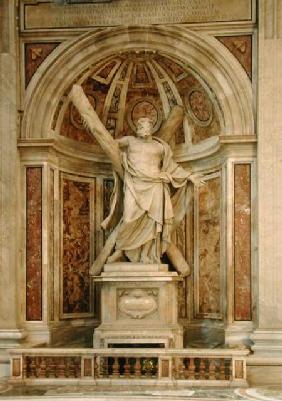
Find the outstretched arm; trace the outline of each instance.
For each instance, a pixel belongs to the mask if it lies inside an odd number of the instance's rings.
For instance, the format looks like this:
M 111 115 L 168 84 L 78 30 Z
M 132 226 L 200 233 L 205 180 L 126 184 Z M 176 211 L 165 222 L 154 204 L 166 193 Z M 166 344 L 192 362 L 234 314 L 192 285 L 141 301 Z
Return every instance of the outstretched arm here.
M 81 116 L 84 123 L 93 135 L 104 151 L 109 158 L 114 168 L 120 177 L 123 180 L 123 170 L 121 162 L 121 157 L 118 143 L 114 140 L 110 134 L 104 126 L 100 120 L 97 114 L 91 105 L 84 92 L 80 85 L 73 85 L 72 89 L 69 95 L 70 100 L 71 100 L 79 112 Z
M 163 124 L 161 128 L 158 133 L 158 137 L 163 140 L 169 144 L 170 141 L 175 134 L 178 129 L 180 128 L 183 122 L 184 115 L 184 111 L 182 106 L 177 105 L 172 108 L 172 109 L 167 119 Z

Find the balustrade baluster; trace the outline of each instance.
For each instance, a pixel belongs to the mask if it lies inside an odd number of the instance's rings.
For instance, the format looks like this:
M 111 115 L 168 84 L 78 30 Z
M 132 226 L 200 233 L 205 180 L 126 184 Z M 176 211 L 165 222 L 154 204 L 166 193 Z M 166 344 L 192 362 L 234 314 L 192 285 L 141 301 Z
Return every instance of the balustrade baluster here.
M 94 360 L 94 376 L 95 378 L 99 378 L 100 376 L 99 361 L 99 357 L 95 357 Z
M 64 378 L 65 376 L 65 364 L 64 357 L 60 357 L 59 359 L 58 368 L 58 378 Z
M 209 380 L 214 380 L 216 379 L 215 372 L 216 367 L 215 365 L 215 361 L 212 357 L 212 359 L 210 359 L 209 368 Z
M 40 376 L 40 368 L 41 358 L 39 357 L 35 357 L 35 372 L 36 378 L 39 378 Z
M 30 357 L 29 372 L 28 376 L 31 378 L 35 378 L 36 376 L 36 368 L 35 359 L 34 357 Z
M 103 358 L 103 377 L 108 377 L 108 357 L 104 357 L 106 358 Z
M 140 377 L 141 375 L 141 365 L 140 358 L 138 357 L 136 357 L 136 360 L 134 368 L 134 373 L 136 377 Z
M 189 362 L 188 358 L 184 358 L 186 359 L 183 359 L 184 371 L 184 378 L 187 379 L 189 378 Z
M 75 357 L 75 363 L 74 361 L 75 367 L 75 378 L 80 378 L 81 376 L 81 357 Z
M 129 358 L 125 358 L 124 373 L 125 376 L 128 377 L 130 376 L 130 369 Z
M 200 358 L 199 373 L 199 379 L 201 380 L 205 380 L 206 376 L 206 367 L 204 358 Z
M 119 364 L 118 357 L 114 357 L 113 370 L 113 375 L 114 377 L 118 377 L 119 375 Z
M 43 356 L 40 360 L 39 371 L 39 378 L 46 378 L 46 361 L 44 357 Z
M 183 362 L 184 362 L 182 358 L 179 358 L 178 369 L 178 373 L 177 375 L 179 379 L 183 379 L 185 378 L 184 373 L 185 367 Z
M 151 375 L 151 363 L 150 358 L 145 358 L 144 361 L 144 365 L 145 375 L 148 379 Z
M 194 380 L 195 378 L 195 363 L 194 358 L 189 357 L 191 358 L 189 358 L 189 363 L 188 374 L 189 380 Z
M 222 358 L 220 360 L 219 376 L 220 380 L 225 380 L 225 360 L 226 359 Z
M 51 358 L 48 358 L 48 377 L 51 378 L 55 378 L 56 376 L 56 365 L 53 357 L 49 357 Z
M 228 373 L 227 378 L 229 381 L 232 376 L 232 362 L 230 359 L 228 362 Z

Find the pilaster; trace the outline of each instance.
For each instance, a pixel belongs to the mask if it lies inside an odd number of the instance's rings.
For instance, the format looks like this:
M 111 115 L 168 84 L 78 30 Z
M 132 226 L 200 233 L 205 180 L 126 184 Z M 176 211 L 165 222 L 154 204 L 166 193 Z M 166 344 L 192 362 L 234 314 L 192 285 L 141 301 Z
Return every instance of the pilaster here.
M 282 188 L 282 165 L 281 161 L 282 151 L 282 122 L 281 118 L 282 100 L 282 8 L 281 2 L 277 0 L 264 0 L 259 2 L 259 34 L 258 85 L 259 89 L 258 94 L 258 199 L 259 249 L 258 260 L 258 285 L 256 289 L 258 293 L 257 328 L 252 336 L 254 342 L 253 349 L 255 356 L 265 355 L 282 356 L 282 271 L 281 267 L 282 257 L 281 237 L 282 233 L 282 214 L 281 210 Z
M 17 283 L 17 269 L 19 261 L 19 250 L 18 246 L 19 242 L 19 217 L 18 213 L 19 209 L 18 201 L 19 197 L 19 158 L 17 148 L 17 84 L 16 43 L 16 28 L 15 1 L 3 0 L 0 6 L 1 21 L 0 26 L 0 141 L 0 260 L 0 291 L 1 295 L 0 310 L 0 348 L 15 347 L 23 337 L 23 333 L 18 328 L 19 305 L 17 305 L 17 296 L 18 292 Z

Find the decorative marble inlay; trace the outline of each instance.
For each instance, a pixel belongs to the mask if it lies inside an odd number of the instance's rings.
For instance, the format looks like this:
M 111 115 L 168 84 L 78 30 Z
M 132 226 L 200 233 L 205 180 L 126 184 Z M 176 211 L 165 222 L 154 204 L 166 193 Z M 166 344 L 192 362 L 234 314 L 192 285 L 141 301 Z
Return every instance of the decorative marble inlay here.
M 12 375 L 15 377 L 21 376 L 21 359 L 19 358 L 13 358 L 12 363 Z
M 42 167 L 28 167 L 26 170 L 26 320 L 30 321 L 41 320 L 42 318 Z
M 161 362 L 161 376 L 162 378 L 167 377 L 169 377 L 169 360 L 167 360 L 163 359 Z
M 27 87 L 32 77 L 38 68 L 42 63 L 52 52 L 60 43 L 56 42 L 51 43 L 26 43 L 25 46 L 25 86 Z
M 125 315 L 130 318 L 135 319 L 140 319 L 151 316 L 157 311 L 158 307 L 158 290 L 150 289 L 126 289 L 122 290 L 118 290 L 117 297 L 118 295 L 118 311 L 122 314 L 119 316 Z
M 212 103 L 203 91 L 198 89 L 194 89 L 187 95 L 186 99 L 188 107 L 187 107 L 189 112 L 193 119 L 195 119 L 198 124 L 204 126 L 209 126 L 212 120 Z
M 252 320 L 251 289 L 251 164 L 235 164 L 234 169 L 234 319 L 240 321 L 247 321 Z
M 138 119 L 144 117 L 148 117 L 151 119 L 153 126 L 152 133 L 155 133 L 160 127 L 163 120 L 163 113 L 161 109 L 158 105 L 153 98 L 144 97 L 144 98 L 135 99 L 132 103 L 128 105 L 127 120 L 134 133 L 136 132 Z
M 63 298 L 63 314 L 78 313 L 86 313 L 90 312 L 90 280 L 89 276 L 90 260 L 90 183 L 64 178 L 62 179 L 63 203 L 63 256 L 63 280 L 62 284 Z
M 235 363 L 235 378 L 238 379 L 243 379 L 244 377 L 244 361 L 240 360 L 236 360 Z
M 199 204 L 198 233 L 198 267 L 197 278 L 198 282 L 197 307 L 197 317 L 220 318 L 221 309 L 220 304 L 221 297 L 220 290 L 220 198 L 220 177 L 216 177 L 206 181 L 206 185 L 199 188 L 199 195 L 198 200 Z
M 91 377 L 93 375 L 92 370 L 92 364 L 93 362 L 91 358 L 84 358 L 83 363 L 83 375 L 86 377 Z
M 238 60 L 247 73 L 250 79 L 252 78 L 252 35 L 241 35 L 237 36 L 221 36 L 216 38 L 229 49 L 229 50 Z

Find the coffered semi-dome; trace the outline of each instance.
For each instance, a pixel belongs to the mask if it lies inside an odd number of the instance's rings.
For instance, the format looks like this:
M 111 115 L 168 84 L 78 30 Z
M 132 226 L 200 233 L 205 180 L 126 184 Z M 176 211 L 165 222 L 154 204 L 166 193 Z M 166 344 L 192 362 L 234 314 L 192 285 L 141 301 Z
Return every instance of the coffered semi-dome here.
M 177 134 L 175 140 L 176 144 L 189 143 L 191 142 L 195 144 L 209 137 L 220 134 L 221 128 L 221 117 L 217 100 L 206 82 L 198 76 L 191 66 L 176 58 L 162 52 L 146 51 L 127 51 L 112 55 L 89 67 L 76 81 L 81 84 L 91 103 L 102 121 L 114 138 L 118 138 L 124 135 L 134 135 L 138 118 L 149 115 L 153 123 L 153 129 L 156 133 L 175 104 L 184 106 L 185 116 L 183 127 Z M 53 127 L 58 134 L 80 142 L 91 143 L 95 144 L 95 140 L 83 125 L 80 117 L 75 107 L 68 99 L 67 95 L 70 87 L 63 98 L 59 105 L 60 109 L 54 116 Z

